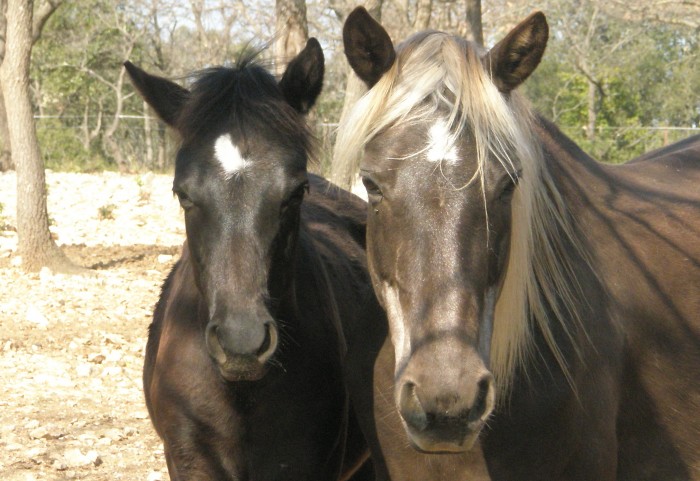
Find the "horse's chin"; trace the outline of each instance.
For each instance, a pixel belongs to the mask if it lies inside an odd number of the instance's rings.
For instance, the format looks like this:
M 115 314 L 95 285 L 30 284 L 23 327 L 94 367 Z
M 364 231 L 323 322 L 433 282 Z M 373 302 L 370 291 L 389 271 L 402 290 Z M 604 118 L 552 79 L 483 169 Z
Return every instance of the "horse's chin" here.
M 259 381 L 265 376 L 268 371 L 268 366 L 261 364 L 247 366 L 243 369 L 239 366 L 231 366 L 228 362 L 222 365 L 220 363 L 217 367 L 220 374 L 223 379 L 229 382 L 248 382 Z
M 438 438 L 430 433 L 420 432 L 415 432 L 411 429 L 407 429 L 408 438 L 413 448 L 417 451 L 428 454 L 454 454 L 468 452 L 473 448 L 477 441 L 480 432 L 480 428 L 475 431 L 471 431 L 464 436 L 452 439 Z

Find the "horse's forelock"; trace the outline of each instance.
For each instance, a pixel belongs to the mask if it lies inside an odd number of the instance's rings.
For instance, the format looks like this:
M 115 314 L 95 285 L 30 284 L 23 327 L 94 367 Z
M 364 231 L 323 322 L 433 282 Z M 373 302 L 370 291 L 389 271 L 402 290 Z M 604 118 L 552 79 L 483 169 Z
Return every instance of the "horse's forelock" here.
M 257 58 L 259 51 L 244 53 L 234 67 L 215 67 L 202 70 L 193 74 L 194 81 L 192 85 L 189 98 L 179 115 L 176 125 L 184 143 L 211 135 L 220 135 L 224 129 L 234 127 L 244 135 L 255 135 L 260 128 L 270 129 L 281 141 L 287 141 L 290 145 L 298 146 L 311 158 L 315 158 L 316 144 L 303 116 L 298 113 L 287 103 L 279 90 L 276 80 Z
M 398 122 L 423 122 L 433 120 L 440 113 L 448 111 L 448 122 L 455 142 L 464 128 L 473 128 L 479 152 L 477 170 L 480 174 L 491 154 L 510 172 L 515 170 L 511 151 L 530 135 L 520 127 L 529 123 L 529 109 L 521 107 L 522 103 L 516 92 L 508 102 L 499 92 L 482 65 L 481 58 L 484 52 L 481 48 L 458 37 L 435 31 L 427 31 L 415 34 L 397 46 L 397 60 L 389 71 L 359 100 L 340 125 L 336 144 L 333 176 L 342 184 L 348 184 L 353 180 L 365 146 L 378 133 Z

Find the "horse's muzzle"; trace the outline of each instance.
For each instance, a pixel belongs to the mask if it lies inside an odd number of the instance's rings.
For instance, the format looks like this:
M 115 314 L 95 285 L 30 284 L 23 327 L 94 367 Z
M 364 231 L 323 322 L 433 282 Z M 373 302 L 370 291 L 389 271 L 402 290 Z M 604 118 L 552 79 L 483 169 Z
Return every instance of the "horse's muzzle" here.
M 417 450 L 430 453 L 447 452 L 464 452 L 470 450 L 476 441 L 481 430 L 494 407 L 494 394 L 493 379 L 490 374 L 486 374 L 479 380 L 474 399 L 465 399 L 458 393 L 431 393 L 421 392 L 421 387 L 411 382 L 404 383 L 398 394 L 398 408 L 411 442 Z
M 277 350 L 279 336 L 277 328 L 272 321 L 262 324 L 260 332 L 244 332 L 240 329 L 231 329 L 222 324 L 210 322 L 206 329 L 205 337 L 207 350 L 217 366 L 223 378 L 229 381 L 255 381 L 261 379 L 266 373 L 268 369 L 267 363 Z

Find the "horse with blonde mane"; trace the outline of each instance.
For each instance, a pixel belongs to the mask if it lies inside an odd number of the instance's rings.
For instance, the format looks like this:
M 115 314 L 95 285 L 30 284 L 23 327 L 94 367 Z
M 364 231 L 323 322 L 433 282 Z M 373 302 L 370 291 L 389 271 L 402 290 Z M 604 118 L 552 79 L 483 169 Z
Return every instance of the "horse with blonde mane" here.
M 368 261 L 375 290 L 388 315 L 395 354 L 395 402 L 413 446 L 424 452 L 465 452 L 479 442 L 493 480 L 700 480 L 700 294 L 700 136 L 620 167 L 595 162 L 552 124 L 533 111 L 515 89 L 535 70 L 543 55 L 550 31 L 543 13 L 533 13 L 489 51 L 445 32 L 419 32 L 395 47 L 385 29 L 360 7 L 347 18 L 343 32 L 346 56 L 352 68 L 369 88 L 338 129 L 334 178 L 348 184 L 359 172 L 369 197 L 367 237 Z

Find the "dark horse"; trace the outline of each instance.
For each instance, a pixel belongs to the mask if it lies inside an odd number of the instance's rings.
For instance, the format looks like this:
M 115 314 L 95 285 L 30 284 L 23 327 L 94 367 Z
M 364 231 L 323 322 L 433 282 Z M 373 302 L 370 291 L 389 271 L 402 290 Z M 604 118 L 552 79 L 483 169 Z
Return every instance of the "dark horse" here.
M 392 347 L 388 340 L 386 318 L 371 288 L 364 251 L 366 207 L 363 201 L 306 172 L 312 144 L 303 116 L 311 107 L 322 87 L 323 55 L 314 39 L 291 63 L 279 83 L 251 58 L 241 60 L 235 68 L 205 70 L 190 90 L 126 64 L 133 83 L 159 116 L 179 133 L 182 143 L 177 155 L 173 188 L 185 212 L 187 239 L 182 256 L 166 280 L 151 324 L 144 369 L 144 390 L 151 419 L 163 442 L 171 480 L 184 480 L 384 480 L 427 481 L 435 479 L 487 479 L 480 452 L 449 457 L 418 455 L 409 447 L 390 394 L 393 384 Z M 368 445 L 373 455 L 367 463 Z
M 374 301 L 364 265 L 362 203 L 305 171 L 313 140 L 303 117 L 321 92 L 324 67 L 321 48 L 314 38 L 290 64 L 279 83 L 251 58 L 244 58 L 233 68 L 216 68 L 202 72 L 190 90 L 126 64 L 133 83 L 159 116 L 180 134 L 173 189 L 184 211 L 187 237 L 182 256 L 166 280 L 151 324 L 144 369 L 144 390 L 151 419 L 164 444 L 169 473 L 172 480 L 345 480 L 367 460 L 366 443 L 350 413 L 344 371 L 346 348 L 341 327 L 366 330 L 369 338 L 383 340 L 381 312 Z M 354 479 L 371 479 L 371 467 L 360 470 Z
M 351 67 L 370 88 L 339 128 L 336 175 L 348 181 L 359 171 L 369 196 L 367 259 L 377 295 L 388 313 L 391 338 L 396 351 L 394 398 L 412 445 L 424 451 L 455 452 L 469 450 L 478 438 L 493 480 L 700 480 L 700 141 L 697 137 L 621 166 L 599 165 L 553 125 L 534 113 L 515 90 L 540 63 L 549 34 L 543 13 L 532 14 L 489 51 L 459 38 L 435 30 L 415 34 L 395 48 L 386 31 L 361 7 L 348 16 L 344 28 L 345 51 Z

